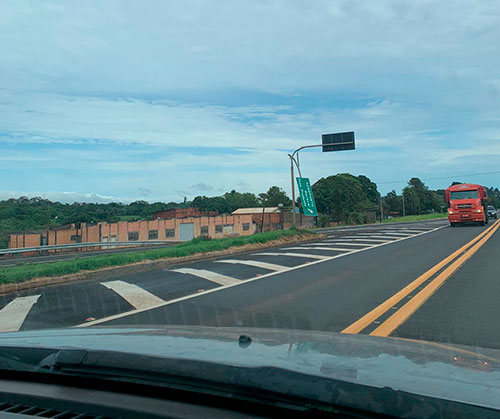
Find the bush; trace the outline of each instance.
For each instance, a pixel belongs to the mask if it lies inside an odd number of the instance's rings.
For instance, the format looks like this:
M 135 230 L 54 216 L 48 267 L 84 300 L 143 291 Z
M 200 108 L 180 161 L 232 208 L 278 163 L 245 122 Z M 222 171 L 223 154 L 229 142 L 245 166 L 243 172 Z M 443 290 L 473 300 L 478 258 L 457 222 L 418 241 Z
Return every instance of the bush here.
M 347 224 L 352 225 L 362 224 L 364 223 L 365 215 L 361 213 L 357 212 L 352 212 L 348 214 L 346 221 Z
M 318 227 L 329 227 L 330 225 L 330 221 L 328 215 L 324 214 L 323 214 L 319 216 L 317 224 Z

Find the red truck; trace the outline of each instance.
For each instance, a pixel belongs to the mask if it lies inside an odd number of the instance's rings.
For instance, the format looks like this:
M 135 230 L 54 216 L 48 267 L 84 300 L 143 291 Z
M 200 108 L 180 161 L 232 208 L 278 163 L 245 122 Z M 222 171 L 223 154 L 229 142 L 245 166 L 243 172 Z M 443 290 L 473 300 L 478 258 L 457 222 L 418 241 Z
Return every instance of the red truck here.
M 445 198 L 448 205 L 448 219 L 452 228 L 459 223 L 479 222 L 482 226 L 488 223 L 487 201 L 488 196 L 486 190 L 483 186 L 475 184 L 458 184 L 445 189 Z

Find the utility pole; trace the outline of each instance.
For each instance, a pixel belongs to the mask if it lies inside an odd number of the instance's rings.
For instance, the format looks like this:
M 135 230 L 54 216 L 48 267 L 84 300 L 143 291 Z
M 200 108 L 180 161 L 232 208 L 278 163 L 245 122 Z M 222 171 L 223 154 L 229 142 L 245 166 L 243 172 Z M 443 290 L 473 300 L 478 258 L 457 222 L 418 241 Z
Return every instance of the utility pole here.
M 292 227 L 296 227 L 296 213 L 295 215 L 296 210 L 295 203 L 295 196 L 294 175 L 294 159 L 290 154 L 291 170 L 291 178 L 292 198 Z
M 47 203 L 47 246 L 49 243 L 49 238 L 50 220 L 50 203 Z
M 261 234 L 264 230 L 264 220 L 265 210 L 265 206 L 263 206 L 262 212 L 261 227 Z
M 403 216 L 405 216 L 405 203 L 404 192 L 404 188 L 402 192 L 402 196 L 403 212 Z

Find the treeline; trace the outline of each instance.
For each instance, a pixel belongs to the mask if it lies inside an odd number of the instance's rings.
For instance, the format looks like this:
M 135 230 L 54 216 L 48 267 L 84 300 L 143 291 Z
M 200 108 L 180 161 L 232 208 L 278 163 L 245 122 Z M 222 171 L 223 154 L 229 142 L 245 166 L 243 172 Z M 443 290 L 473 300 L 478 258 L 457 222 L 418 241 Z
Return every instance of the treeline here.
M 32 198 L 24 197 L 0 201 L 0 247 L 8 247 L 8 234 L 15 232 L 46 229 L 78 222 L 94 223 L 103 221 L 110 222 L 129 220 L 148 219 L 155 212 L 167 209 L 193 207 L 197 207 L 204 211 L 216 211 L 222 214 L 231 212 L 242 207 L 283 206 L 284 209 L 291 209 L 292 202 L 285 192 L 277 186 L 271 186 L 268 191 L 260 194 L 232 191 L 216 197 L 197 196 L 191 201 L 165 203 L 161 202 L 150 203 L 145 201 L 136 201 L 128 204 L 118 203 L 99 204 L 95 203 L 79 203 L 65 204 L 36 197 Z M 418 178 L 411 178 L 402 192 L 391 191 L 386 196 L 381 196 L 375 183 L 365 176 L 355 176 L 347 173 L 343 173 L 320 179 L 312 187 L 319 214 L 318 221 L 319 226 L 325 226 L 332 222 L 340 222 L 350 224 L 359 224 L 376 221 L 383 212 L 384 217 L 406 215 L 424 214 L 446 211 L 444 196 L 444 189 L 431 190 Z M 500 192 L 498 188 L 488 188 L 490 205 L 500 208 Z M 296 199 L 297 208 L 301 208 L 300 199 Z
M 8 237 L 10 233 L 51 228 L 79 222 L 91 223 L 104 222 L 129 221 L 151 218 L 152 213 L 167 209 L 192 207 L 198 207 L 203 211 L 217 211 L 222 214 L 231 212 L 240 207 L 275 206 L 281 203 L 285 206 L 291 206 L 291 201 L 283 190 L 276 186 L 272 186 L 267 192 L 256 195 L 251 193 L 239 193 L 234 190 L 218 197 L 197 196 L 191 201 L 185 200 L 181 203 L 173 202 L 159 202 L 151 203 L 140 200 L 128 204 L 120 203 L 109 203 L 105 204 L 76 202 L 71 204 L 64 204 L 37 197 L 29 198 L 25 196 L 0 201 L 0 248 L 8 247 Z

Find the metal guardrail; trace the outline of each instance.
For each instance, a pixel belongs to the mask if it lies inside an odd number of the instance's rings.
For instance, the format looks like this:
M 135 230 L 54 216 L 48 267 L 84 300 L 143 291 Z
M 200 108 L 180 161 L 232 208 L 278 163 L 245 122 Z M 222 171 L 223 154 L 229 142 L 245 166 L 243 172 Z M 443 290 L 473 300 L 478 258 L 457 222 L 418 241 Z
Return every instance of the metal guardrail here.
M 155 245 L 170 244 L 178 244 L 183 242 L 177 241 L 129 241 L 125 242 L 98 242 L 80 243 L 60 245 L 50 245 L 31 247 L 7 249 L 0 249 L 0 255 L 21 253 L 30 252 L 37 252 L 51 250 L 63 249 L 80 248 L 90 247 L 133 246 Z

